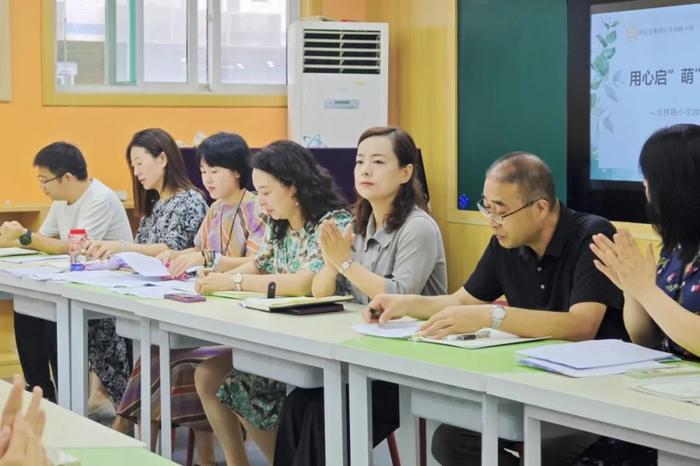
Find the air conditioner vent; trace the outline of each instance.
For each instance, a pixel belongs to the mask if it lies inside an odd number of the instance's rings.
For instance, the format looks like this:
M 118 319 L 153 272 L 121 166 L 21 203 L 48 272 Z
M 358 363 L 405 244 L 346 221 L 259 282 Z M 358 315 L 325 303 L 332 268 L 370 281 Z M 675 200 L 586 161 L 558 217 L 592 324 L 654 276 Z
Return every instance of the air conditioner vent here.
M 381 66 L 380 58 L 381 40 L 381 32 L 374 30 L 327 30 L 305 29 L 304 33 L 303 46 L 303 73 L 355 74 L 380 74 Z

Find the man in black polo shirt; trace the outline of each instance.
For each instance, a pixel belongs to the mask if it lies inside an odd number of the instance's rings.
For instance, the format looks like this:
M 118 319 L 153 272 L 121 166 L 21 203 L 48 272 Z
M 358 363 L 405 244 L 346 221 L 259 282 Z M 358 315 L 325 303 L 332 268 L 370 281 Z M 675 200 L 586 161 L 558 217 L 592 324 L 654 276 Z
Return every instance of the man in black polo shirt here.
M 593 255 L 589 247 L 593 234 L 603 233 L 611 237 L 615 230 L 610 222 L 595 215 L 580 213 L 567 208 L 557 200 L 551 171 L 543 161 L 530 153 L 514 152 L 501 157 L 487 170 L 482 197 L 478 204 L 480 210 L 487 218 L 495 233 L 475 269 L 462 288 L 451 295 L 431 297 L 411 295 L 377 295 L 369 305 L 380 313 L 380 323 L 406 315 L 428 320 L 422 329 L 424 335 L 439 338 L 452 334 L 466 333 L 487 327 L 527 337 L 549 336 L 553 338 L 578 341 L 599 338 L 626 338 L 622 316 L 623 299 L 621 292 L 593 266 Z M 480 434 L 442 424 L 433 437 L 433 454 L 443 466 L 480 464 Z M 587 434 L 577 434 L 556 440 L 556 446 L 543 448 L 543 464 L 566 464 L 597 437 Z M 517 459 L 501 448 L 498 465 L 518 464 Z M 507 298 L 508 306 L 490 304 L 503 295 Z M 370 312 L 365 312 L 365 319 L 371 320 Z

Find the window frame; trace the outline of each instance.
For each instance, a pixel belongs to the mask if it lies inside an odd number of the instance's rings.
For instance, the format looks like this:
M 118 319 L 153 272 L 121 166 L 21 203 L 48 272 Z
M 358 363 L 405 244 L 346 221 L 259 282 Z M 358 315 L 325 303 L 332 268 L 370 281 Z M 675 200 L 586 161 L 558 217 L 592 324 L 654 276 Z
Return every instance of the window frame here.
M 0 102 L 7 102 L 11 101 L 12 93 L 12 85 L 11 81 L 12 75 L 11 71 L 10 40 L 10 4 L 9 0 L 0 0 Z
M 208 42 L 214 45 L 208 48 L 208 83 L 197 83 L 198 52 L 197 29 L 188 26 L 187 55 L 187 83 L 159 83 L 143 82 L 143 54 L 144 32 L 143 15 L 136 12 L 143 11 L 143 0 L 130 0 L 131 14 L 135 16 L 135 31 L 131 31 L 131 55 L 133 74 L 136 84 L 116 81 L 116 54 L 107 53 L 105 64 L 108 85 L 84 85 L 67 88 L 56 85 L 56 67 L 57 45 L 55 26 L 56 22 L 56 0 L 42 0 L 42 81 L 44 106 L 154 106 L 255 107 L 285 107 L 287 100 L 287 84 L 238 84 L 220 83 L 220 69 L 221 41 L 211 41 L 216 37 L 220 37 L 221 25 L 221 15 L 213 15 L 208 30 Z M 287 0 L 287 24 L 320 9 L 318 0 Z M 116 32 L 116 1 L 106 0 L 105 49 L 114 51 Z M 197 0 L 188 0 L 188 24 L 197 24 L 198 15 Z M 209 11 L 220 11 L 220 0 L 207 0 Z

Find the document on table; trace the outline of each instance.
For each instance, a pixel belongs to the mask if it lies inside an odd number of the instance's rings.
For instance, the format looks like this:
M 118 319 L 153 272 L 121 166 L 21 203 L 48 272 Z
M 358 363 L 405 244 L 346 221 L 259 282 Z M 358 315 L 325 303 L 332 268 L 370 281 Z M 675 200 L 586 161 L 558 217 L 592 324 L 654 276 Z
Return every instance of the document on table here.
M 70 256 L 66 255 L 53 255 L 37 254 L 32 251 L 32 255 L 27 255 L 7 257 L 0 257 L 0 261 L 18 264 L 41 262 L 66 261 L 70 259 Z
M 40 254 L 40 252 L 36 250 L 20 248 L 18 247 L 2 247 L 0 250 L 0 257 L 17 256 L 29 255 L 33 255 Z
M 357 324 L 352 326 L 353 330 L 364 335 L 366 335 L 387 338 L 404 339 L 413 337 L 420 328 L 424 321 L 410 320 L 401 320 L 386 323 L 380 326 L 376 323 Z
M 672 354 L 647 348 L 619 340 L 607 339 L 550 345 L 527 349 L 516 352 L 516 360 L 521 364 L 563 374 L 574 377 L 581 377 L 617 374 L 632 369 L 644 369 L 661 367 L 660 361 L 676 359 Z
M 98 270 L 96 271 L 78 271 L 62 273 L 52 278 L 55 281 L 61 281 L 108 288 L 123 287 L 141 287 L 145 286 L 152 280 L 132 273 L 106 270 Z
M 120 259 L 141 276 L 148 277 L 169 277 L 170 274 L 167 268 L 157 258 L 134 252 L 124 252 L 113 255 Z
M 181 291 L 166 287 L 154 286 L 146 286 L 142 287 L 128 287 L 112 288 L 111 291 L 121 294 L 150 299 L 163 299 L 166 294 L 181 294 Z
M 653 382 L 647 382 L 634 386 L 635 389 L 646 393 L 677 400 L 691 402 L 695 404 L 700 404 L 700 377 L 696 376 L 688 377 L 673 377 L 672 380 L 657 380 Z
M 42 281 L 49 280 L 66 271 L 65 270 L 51 266 L 38 266 L 34 267 L 27 267 L 11 269 L 5 269 L 4 271 L 16 277 L 26 277 Z
M 474 349 L 511 344 L 544 339 L 549 337 L 533 338 L 522 338 L 512 334 L 496 330 L 486 329 L 489 333 L 489 337 L 466 340 L 458 340 L 436 339 L 422 337 L 416 334 L 425 321 L 407 320 L 401 320 L 386 323 L 380 326 L 376 323 L 352 325 L 352 328 L 357 332 L 366 335 L 386 338 L 405 339 L 411 339 L 415 341 L 451 346 L 466 349 Z

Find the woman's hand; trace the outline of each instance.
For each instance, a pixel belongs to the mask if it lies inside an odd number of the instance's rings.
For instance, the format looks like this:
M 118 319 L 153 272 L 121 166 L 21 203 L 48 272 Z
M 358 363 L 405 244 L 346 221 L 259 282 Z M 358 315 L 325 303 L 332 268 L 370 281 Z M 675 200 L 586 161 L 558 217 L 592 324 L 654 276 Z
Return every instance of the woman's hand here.
M 650 245 L 646 254 L 642 254 L 635 240 L 627 230 L 621 230 L 613 236 L 612 241 L 603 234 L 593 235 L 593 242 L 590 246 L 597 258 L 594 262 L 596 268 L 609 278 L 612 282 L 626 294 L 639 301 L 641 296 L 647 291 L 652 290 L 656 287 L 656 262 Z
M 166 265 L 172 277 L 178 277 L 186 273 L 189 268 L 196 266 L 200 266 L 204 265 L 204 258 L 201 252 L 193 252 L 185 254 L 178 255 L 167 264 Z
M 233 276 L 230 274 L 212 272 L 208 272 L 199 276 L 195 284 L 195 290 L 200 294 L 206 294 L 215 291 L 223 291 L 232 290 L 234 287 Z
M 87 240 L 83 249 L 86 256 L 90 258 L 102 260 L 107 259 L 112 255 L 121 252 L 122 248 L 122 244 L 120 241 L 94 240 Z
M 320 241 L 321 249 L 324 261 L 333 267 L 338 269 L 341 264 L 351 258 L 351 248 L 354 237 L 350 223 L 342 234 L 334 221 L 325 221 L 321 228 Z

